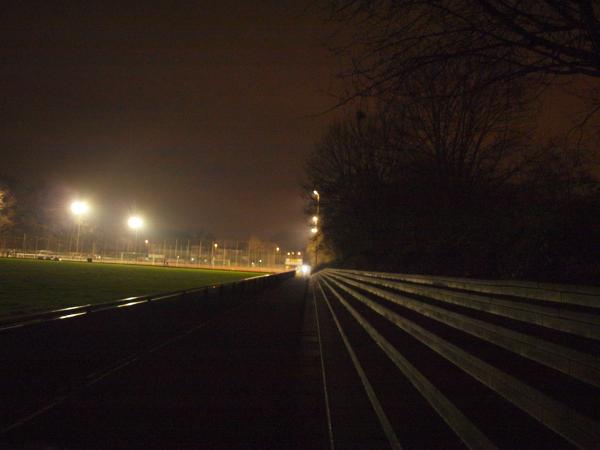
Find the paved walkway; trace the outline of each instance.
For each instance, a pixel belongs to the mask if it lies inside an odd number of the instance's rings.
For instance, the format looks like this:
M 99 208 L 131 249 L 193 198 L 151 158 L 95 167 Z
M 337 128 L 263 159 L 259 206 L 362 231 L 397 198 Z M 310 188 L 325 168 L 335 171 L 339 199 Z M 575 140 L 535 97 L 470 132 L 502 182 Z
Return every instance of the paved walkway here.
M 98 380 L 5 435 L 6 445 L 29 448 L 278 448 L 326 448 L 327 440 L 318 348 L 311 317 L 304 312 L 312 305 L 305 280 L 292 279 L 264 292 L 258 299 L 246 302 L 232 310 L 218 314 L 196 330 L 185 332 L 169 343 Z

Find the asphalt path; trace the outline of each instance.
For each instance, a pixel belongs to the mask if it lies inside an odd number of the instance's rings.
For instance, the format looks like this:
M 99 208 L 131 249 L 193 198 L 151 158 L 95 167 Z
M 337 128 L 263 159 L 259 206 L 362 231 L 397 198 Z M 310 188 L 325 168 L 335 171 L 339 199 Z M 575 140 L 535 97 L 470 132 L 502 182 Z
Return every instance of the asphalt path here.
M 315 344 L 313 323 L 304 312 L 310 306 L 306 280 L 297 278 L 284 281 L 257 293 L 248 289 L 219 295 L 149 303 L 62 321 L 56 321 L 6 332 L 0 338 L 2 361 L 1 448 L 325 448 L 327 442 L 318 354 L 306 347 Z

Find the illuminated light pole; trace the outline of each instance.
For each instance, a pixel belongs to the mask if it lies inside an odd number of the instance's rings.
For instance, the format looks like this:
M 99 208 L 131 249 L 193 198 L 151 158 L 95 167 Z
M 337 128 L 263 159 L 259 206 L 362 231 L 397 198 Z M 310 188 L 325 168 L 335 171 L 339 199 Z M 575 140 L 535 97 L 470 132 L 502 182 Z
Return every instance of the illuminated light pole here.
M 218 243 L 214 243 L 213 245 L 212 252 L 212 262 L 211 260 L 213 267 L 215 264 L 215 252 L 218 247 Z
M 134 252 L 136 255 L 136 259 L 137 257 L 137 246 L 138 230 L 143 227 L 144 223 L 143 219 L 141 217 L 137 216 L 132 216 L 128 219 L 128 223 L 127 221 L 129 227 L 134 230 L 135 235 L 134 244 Z
M 315 262 L 314 266 L 317 267 L 318 261 L 318 250 L 319 244 L 317 236 L 318 230 L 316 226 L 318 222 L 320 215 L 320 195 L 317 190 L 313 190 L 313 195 L 316 199 L 317 205 L 316 212 L 316 216 L 313 217 L 313 222 L 315 225 L 311 230 L 311 231 L 315 237 Z
M 77 219 L 77 224 L 76 247 L 76 253 L 79 253 L 79 244 L 80 232 L 82 217 L 84 215 L 89 211 L 89 205 L 84 201 L 73 201 L 70 207 L 71 211 Z

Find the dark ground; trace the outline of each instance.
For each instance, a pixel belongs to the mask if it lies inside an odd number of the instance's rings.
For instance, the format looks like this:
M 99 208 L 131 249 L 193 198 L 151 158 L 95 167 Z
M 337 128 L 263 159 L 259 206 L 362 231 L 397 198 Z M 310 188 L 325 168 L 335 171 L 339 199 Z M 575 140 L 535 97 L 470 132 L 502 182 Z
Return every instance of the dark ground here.
M 256 299 L 251 295 L 240 302 L 230 302 L 228 311 L 223 311 L 222 301 L 217 308 L 198 307 L 197 302 L 178 303 L 167 302 L 76 319 L 51 323 L 14 332 L 2 339 L 3 354 L 10 359 L 2 362 L 3 367 L 13 367 L 3 373 L 2 425 L 12 424 L 58 401 L 54 406 L 4 434 L 2 448 L 318 448 L 325 444 L 322 407 L 318 371 L 306 367 L 319 361 L 302 359 L 301 336 L 307 284 L 301 279 L 292 279 L 264 292 Z M 139 359 L 130 361 L 135 353 Z
M 0 331 L 0 449 L 171 449 L 327 449 L 332 438 L 336 450 L 390 448 L 390 444 L 337 327 L 341 327 L 398 439 L 404 449 L 458 449 L 467 447 L 367 334 L 341 303 L 328 294 L 330 304 L 317 289 L 315 297 L 306 280 L 262 278 L 180 299 L 162 300 L 92 313 L 85 316 Z M 414 338 L 346 295 L 348 301 L 499 448 L 570 449 L 574 445 Z M 579 413 L 598 422 L 599 389 L 572 378 L 393 304 L 389 308 Z M 461 312 L 597 355 L 598 342 L 491 315 L 466 310 Z

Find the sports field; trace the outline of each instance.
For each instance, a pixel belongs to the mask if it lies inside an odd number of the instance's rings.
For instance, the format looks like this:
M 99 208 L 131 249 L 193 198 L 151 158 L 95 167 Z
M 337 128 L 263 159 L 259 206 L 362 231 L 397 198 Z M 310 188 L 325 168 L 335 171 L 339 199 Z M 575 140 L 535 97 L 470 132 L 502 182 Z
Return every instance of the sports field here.
M 0 258 L 0 316 L 46 310 L 57 308 L 110 301 L 132 296 L 180 290 L 207 285 L 233 281 L 260 275 L 256 273 L 217 270 L 187 269 L 178 268 L 94 263 Z

